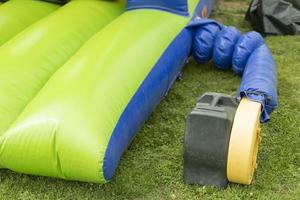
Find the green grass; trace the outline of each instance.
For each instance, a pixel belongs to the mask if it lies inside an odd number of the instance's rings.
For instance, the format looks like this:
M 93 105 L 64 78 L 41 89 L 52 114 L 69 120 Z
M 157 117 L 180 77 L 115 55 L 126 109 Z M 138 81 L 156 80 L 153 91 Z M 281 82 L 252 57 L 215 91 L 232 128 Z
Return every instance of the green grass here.
M 294 37 L 268 37 L 267 41 L 277 61 L 279 86 L 279 109 L 272 116 L 272 121 L 268 124 L 263 126 L 262 132 L 263 138 L 258 161 L 259 165 L 252 186 L 243 186 L 231 183 L 226 190 L 211 187 L 191 186 L 183 184 L 182 174 L 183 168 L 182 159 L 185 118 L 190 109 L 194 107 L 197 97 L 207 91 L 221 92 L 235 95 L 241 79 L 229 71 L 218 71 L 211 63 L 206 65 L 200 65 L 191 60 L 184 70 L 183 80 L 176 83 L 167 97 L 163 100 L 135 138 L 133 142 L 122 158 L 120 165 L 114 178 L 110 183 L 103 185 L 75 182 L 70 182 L 48 178 L 31 176 L 19 174 L 6 170 L 0 170 L 0 199 L 109 199 L 267 199 L 300 199 L 300 36 Z M 229 25 L 234 25 L 245 31 L 250 30 L 249 26 L 243 19 L 247 6 L 246 1 L 222 1 L 220 7 L 214 17 Z

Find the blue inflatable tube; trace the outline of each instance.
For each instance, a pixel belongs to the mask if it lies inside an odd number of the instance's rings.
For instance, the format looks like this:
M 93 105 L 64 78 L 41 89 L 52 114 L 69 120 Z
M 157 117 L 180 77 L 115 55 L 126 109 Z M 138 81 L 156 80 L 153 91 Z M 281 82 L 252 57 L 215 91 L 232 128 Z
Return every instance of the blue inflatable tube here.
M 257 48 L 263 44 L 264 44 L 264 39 L 258 32 L 252 31 L 241 36 L 236 45 L 233 56 L 233 60 L 232 64 L 233 70 L 236 74 L 243 75 L 244 70 L 248 60 L 252 52 Z
M 264 44 L 256 49 L 251 55 L 248 61 L 246 66 L 241 84 L 238 93 L 241 98 L 246 97 L 253 101 L 261 103 L 263 108 L 262 111 L 261 122 L 264 123 L 270 121 L 270 115 L 272 111 L 276 109 L 278 105 L 277 98 L 277 79 L 276 66 L 271 53 L 268 47 Z
M 232 63 L 232 59 L 235 46 L 236 42 L 237 42 L 241 35 L 240 31 L 238 30 L 234 27 L 227 27 L 222 30 L 219 34 L 215 42 L 215 44 L 213 54 L 213 60 L 217 67 L 224 70 L 229 69 Z
M 190 26 L 195 27 L 196 26 L 192 49 L 192 55 L 198 62 L 203 63 L 213 59 L 214 62 L 219 69 L 228 69 L 231 65 L 234 72 L 240 75 L 243 75 L 242 81 L 238 93 L 238 98 L 246 97 L 253 101 L 262 103 L 262 111 L 261 122 L 263 123 L 269 121 L 271 112 L 277 108 L 277 86 L 276 67 L 271 53 L 260 34 L 256 32 L 252 31 L 241 36 L 239 31 L 233 27 L 224 27 L 217 22 L 210 20 L 201 20 L 197 22 L 194 21 Z
M 189 25 L 189 27 L 195 27 L 193 40 L 192 51 L 193 56 L 196 60 L 197 62 L 201 63 L 205 63 L 209 61 L 212 58 L 213 54 L 214 47 L 215 41 L 219 33 L 223 28 L 223 26 L 217 22 L 213 20 L 207 19 L 199 19 L 201 20 L 196 20 L 192 21 Z

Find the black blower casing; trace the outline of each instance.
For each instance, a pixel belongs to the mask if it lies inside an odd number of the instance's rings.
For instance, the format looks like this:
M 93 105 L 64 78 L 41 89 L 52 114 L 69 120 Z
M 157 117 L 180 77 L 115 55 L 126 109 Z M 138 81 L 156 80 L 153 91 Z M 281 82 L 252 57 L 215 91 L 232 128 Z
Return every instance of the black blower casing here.
M 227 165 L 228 149 L 232 126 L 238 103 L 236 98 L 224 94 L 212 93 L 205 93 L 199 100 L 196 107 L 191 112 L 188 116 L 185 133 L 184 150 L 184 179 L 187 184 L 214 185 L 220 187 L 226 187 L 228 183 L 227 174 Z

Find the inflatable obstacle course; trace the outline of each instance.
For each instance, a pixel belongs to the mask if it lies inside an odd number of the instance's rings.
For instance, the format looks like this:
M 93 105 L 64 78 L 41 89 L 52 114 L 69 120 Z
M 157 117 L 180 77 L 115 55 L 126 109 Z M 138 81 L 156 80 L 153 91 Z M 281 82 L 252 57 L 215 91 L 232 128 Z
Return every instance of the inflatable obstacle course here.
M 183 64 L 188 57 L 190 45 L 182 49 L 182 44 L 192 39 L 190 31 L 185 29 L 191 17 L 153 9 L 140 9 L 127 11 L 99 32 L 79 50 L 76 54 L 51 77 L 42 89 L 24 109 L 16 119 L 3 134 L 1 140 L 1 166 L 20 172 L 38 175 L 50 176 L 67 179 L 102 183 L 111 178 L 118 164 L 121 155 L 140 126 L 167 91 L 176 78 Z M 192 13 L 196 8 L 198 1 L 190 1 L 189 8 Z M 146 45 L 148 54 L 140 54 Z M 168 48 L 174 39 L 177 44 Z M 180 60 L 169 59 L 175 56 L 179 56 Z M 171 64 L 169 69 L 165 67 L 166 62 Z M 40 151 L 36 152 L 36 146 L 40 147 Z M 22 159 L 16 159 L 18 155 L 22 155 Z M 31 139 L 27 142 L 22 142 L 27 138 Z M 180 39 L 175 39 L 180 35 Z M 159 61 L 163 54 L 163 59 Z
M 181 72 L 183 65 L 191 54 L 201 63 L 213 59 L 219 68 L 228 69 L 234 59 L 232 54 L 246 54 L 241 59 L 247 64 L 238 66 L 243 78 L 239 94 L 240 99 L 247 98 L 262 105 L 262 120 L 267 121 L 276 101 L 276 96 L 272 99 L 275 75 L 270 73 L 264 78 L 265 69 L 260 69 L 266 65 L 269 72 L 275 72 L 272 56 L 259 52 L 266 47 L 264 43 L 250 49 L 250 54 L 238 51 L 236 46 L 243 46 L 244 42 L 240 43 L 241 33 L 232 27 L 228 28 L 214 21 L 206 19 L 213 8 L 215 1 L 207 0 L 150 1 L 144 0 L 127 0 L 126 11 L 121 14 L 124 1 L 76 0 L 68 3 L 50 15 L 27 29 L 17 36 L 0 47 L 0 93 L 2 97 L 0 101 L 0 166 L 17 172 L 35 175 L 54 177 L 63 179 L 101 183 L 111 180 L 123 153 L 138 130 L 160 101 L 167 93 Z M 211 104 L 211 111 L 221 106 L 225 113 L 222 120 L 227 129 L 227 140 L 212 141 L 214 137 L 206 138 L 208 147 L 210 142 L 223 144 L 222 157 L 215 152 L 215 158 L 222 158 L 220 174 L 216 169 L 211 175 L 218 172 L 222 181 L 205 182 L 205 178 L 200 184 L 214 184 L 222 186 L 227 183 L 229 171 L 227 157 L 235 112 L 239 113 L 238 102 L 235 98 L 226 96 L 219 101 Z M 204 162 L 212 166 L 217 166 L 216 159 L 207 160 L 201 155 Z M 207 125 L 211 125 L 223 116 L 219 114 Z M 203 167 L 200 162 L 196 165 L 190 165 L 196 168 Z M 84 18 L 79 14 L 79 6 Z M 220 136 L 224 132 L 214 132 Z M 208 180 L 211 174 L 205 174 Z M 233 175 L 231 181 L 237 180 Z M 209 116 L 205 112 L 202 116 Z M 229 120 L 225 116 L 232 116 Z
M 1 45 L 23 30 L 30 25 L 42 18 L 48 15 L 54 11 L 59 7 L 57 4 L 36 0 L 11 0 L 1 4 L 0 11 L 0 45 Z
M 48 17 L 46 17 L 28 28 L 0 48 L 0 93 L 2 97 L 0 100 L 0 135 L 5 132 L 8 128 L 15 120 L 24 108 L 40 90 L 45 84 L 51 75 L 63 65 L 81 46 L 86 41 L 124 11 L 124 4 L 119 1 L 112 2 L 108 1 L 88 0 L 76 0 L 68 3 Z

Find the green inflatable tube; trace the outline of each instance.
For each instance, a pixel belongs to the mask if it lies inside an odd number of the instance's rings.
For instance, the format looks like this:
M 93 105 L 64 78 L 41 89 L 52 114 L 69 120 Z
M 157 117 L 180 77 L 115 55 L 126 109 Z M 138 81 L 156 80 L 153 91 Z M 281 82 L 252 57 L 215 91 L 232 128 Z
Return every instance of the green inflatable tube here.
M 19 172 L 30 174 L 54 177 L 70 180 L 86 181 L 104 184 L 107 180 L 104 173 L 105 154 L 117 123 L 128 104 L 156 63 L 172 42 L 186 26 L 193 16 L 188 17 L 162 11 L 147 9 L 139 9 L 126 12 L 100 31 L 91 39 L 66 63 L 50 78 L 42 89 L 25 108 L 13 123 L 2 135 L 0 139 L 0 166 Z M 193 13 L 199 0 L 188 0 L 189 12 Z M 23 95 L 20 95 L 12 104 L 11 97 L 6 99 L 10 104 L 10 109 L 21 100 Z M 7 94 L 12 91 L 6 89 Z M 1 117 L 5 114 L 0 112 Z M 20 92 L 24 90 L 16 89 Z M 29 95 L 33 96 L 34 92 Z M 1 59 L 5 59 L 5 55 Z
M 0 46 L 30 25 L 42 18 L 46 16 L 56 10 L 59 6 L 55 4 L 34 0 L 11 0 L 7 2 L 2 4 L 1 3 L 0 12 Z
M 31 99 L 35 96 L 55 71 L 65 63 L 81 46 L 86 41 L 102 28 L 118 16 L 124 11 L 124 1 L 80 0 L 75 0 L 70 2 L 49 16 L 39 21 L 11 40 L 0 47 L 0 135 L 4 133 L 17 117 Z M 99 42 L 97 45 L 102 46 Z

